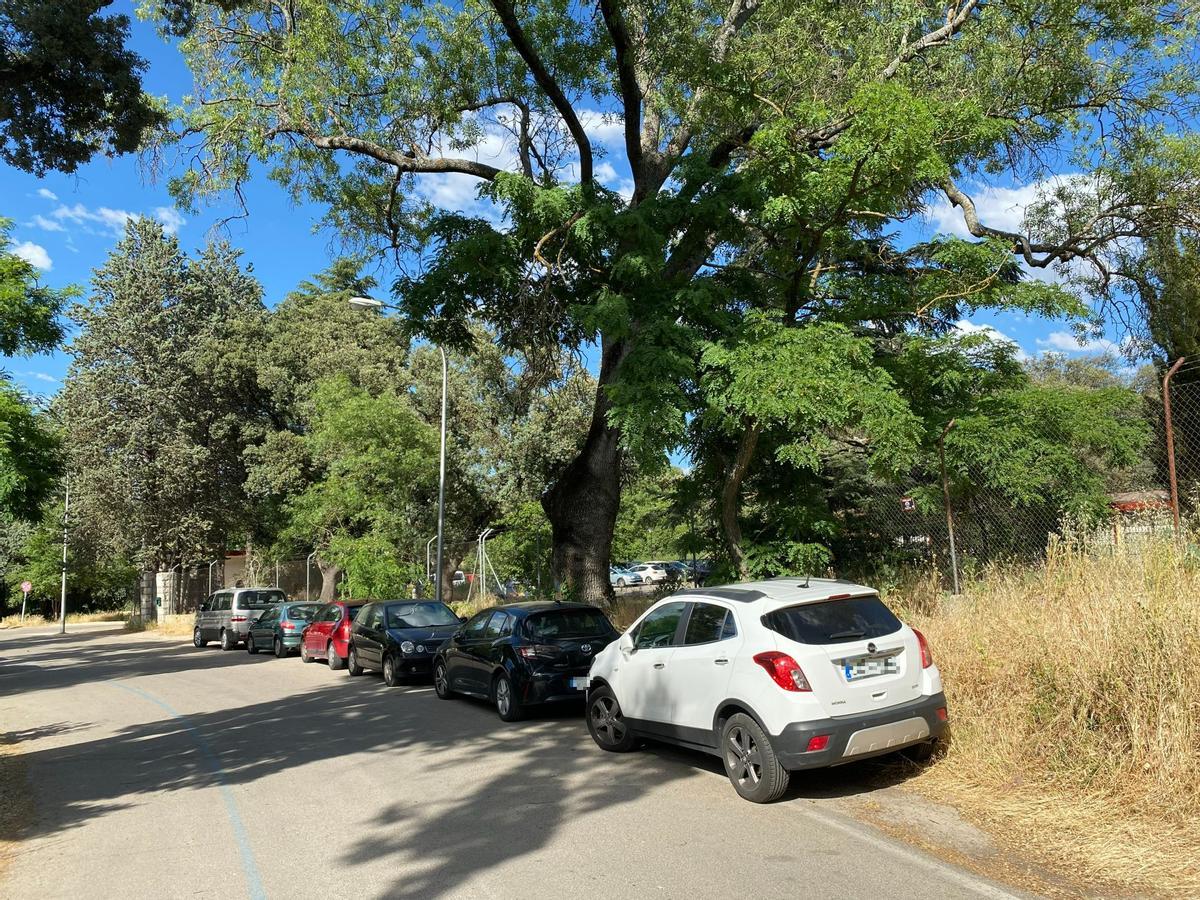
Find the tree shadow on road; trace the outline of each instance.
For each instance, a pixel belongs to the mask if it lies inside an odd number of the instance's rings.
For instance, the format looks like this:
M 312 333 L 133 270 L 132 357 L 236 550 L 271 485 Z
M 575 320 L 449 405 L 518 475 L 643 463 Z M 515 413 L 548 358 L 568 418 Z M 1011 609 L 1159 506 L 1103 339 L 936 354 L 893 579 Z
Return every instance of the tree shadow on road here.
M 577 707 L 560 709 L 516 724 L 502 724 L 491 709 L 479 703 L 439 701 L 428 688 L 388 689 L 376 678 L 329 673 L 328 683 L 293 695 L 215 711 L 178 716 L 139 683 L 141 676 L 263 663 L 261 658 L 145 639 L 127 643 L 100 633 L 63 652 L 25 655 L 20 666 L 3 665 L 3 693 L 112 681 L 113 703 L 158 702 L 155 721 L 131 725 L 114 734 L 33 750 L 23 757 L 31 774 L 53 780 L 35 821 L 22 831 L 21 838 L 59 834 L 115 809 L 146 802 L 155 794 L 251 784 L 265 776 L 305 769 L 300 781 L 349 756 L 393 754 L 389 768 L 371 765 L 336 766 L 338 800 L 369 796 L 378 812 L 340 861 L 352 868 L 384 860 L 400 874 L 382 894 L 391 897 L 452 896 L 475 877 L 520 858 L 536 858 L 568 822 L 629 803 L 673 781 L 697 777 L 697 770 L 725 775 L 717 758 L 652 744 L 630 756 L 607 755 L 593 745 Z M 793 797 L 832 796 L 868 790 L 850 765 L 831 779 L 811 773 L 796 776 Z M 18 732 L 20 741 L 64 734 L 87 727 L 64 722 Z M 413 796 L 410 784 L 434 785 L 430 796 Z M 397 765 L 412 767 L 414 778 L 397 777 Z M 730 803 L 742 803 L 729 789 Z

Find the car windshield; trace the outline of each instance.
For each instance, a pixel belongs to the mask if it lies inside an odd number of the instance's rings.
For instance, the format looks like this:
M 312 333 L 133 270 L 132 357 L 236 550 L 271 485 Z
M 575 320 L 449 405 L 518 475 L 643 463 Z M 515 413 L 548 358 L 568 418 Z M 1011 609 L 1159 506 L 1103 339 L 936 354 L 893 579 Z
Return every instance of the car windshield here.
M 429 627 L 454 624 L 458 624 L 460 619 L 442 602 L 421 602 L 390 605 L 386 609 L 387 627 L 400 629 Z
M 281 590 L 250 590 L 239 593 L 237 604 L 240 608 L 257 609 L 264 609 L 286 600 L 286 594 Z
M 566 609 L 549 611 L 532 615 L 527 619 L 525 629 L 529 638 L 535 641 L 552 641 L 558 639 L 593 637 L 611 634 L 613 629 L 606 617 L 599 610 L 587 609 Z
M 763 625 L 798 643 L 821 645 L 833 644 L 880 637 L 894 632 L 901 628 L 901 623 L 876 595 L 833 600 L 789 607 L 768 613 L 762 617 Z
M 321 607 L 317 604 L 307 605 L 293 606 L 289 607 L 287 615 L 289 619 L 304 621 L 311 621 L 315 614 Z

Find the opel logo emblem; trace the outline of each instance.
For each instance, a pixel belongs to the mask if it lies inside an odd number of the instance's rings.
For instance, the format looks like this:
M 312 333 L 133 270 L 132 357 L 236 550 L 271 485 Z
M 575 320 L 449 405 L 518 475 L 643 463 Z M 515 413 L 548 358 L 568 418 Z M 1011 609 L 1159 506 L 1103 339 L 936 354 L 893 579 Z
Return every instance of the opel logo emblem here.
M 875 642 L 870 642 L 867 647 L 868 653 L 875 653 L 877 648 Z
M 581 651 L 586 654 L 591 652 L 592 648 L 590 644 L 581 644 Z

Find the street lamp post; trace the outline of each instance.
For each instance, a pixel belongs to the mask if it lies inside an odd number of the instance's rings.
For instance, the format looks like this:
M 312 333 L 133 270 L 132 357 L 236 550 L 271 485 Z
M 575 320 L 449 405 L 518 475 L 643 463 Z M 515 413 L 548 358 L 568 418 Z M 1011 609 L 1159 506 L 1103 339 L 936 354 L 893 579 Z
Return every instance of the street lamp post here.
M 444 549 L 444 520 L 446 456 L 447 403 L 448 385 L 448 361 L 444 349 L 438 344 L 442 369 L 442 384 L 439 463 L 439 489 L 436 567 L 434 572 L 435 596 L 438 600 L 443 600 L 442 585 L 442 568 Z M 353 306 L 380 310 L 397 308 L 378 299 L 362 296 L 351 296 L 348 301 Z
M 65 483 L 63 523 L 62 568 L 61 581 L 60 616 L 60 634 L 66 634 L 66 619 L 68 542 L 69 489 L 69 476 Z

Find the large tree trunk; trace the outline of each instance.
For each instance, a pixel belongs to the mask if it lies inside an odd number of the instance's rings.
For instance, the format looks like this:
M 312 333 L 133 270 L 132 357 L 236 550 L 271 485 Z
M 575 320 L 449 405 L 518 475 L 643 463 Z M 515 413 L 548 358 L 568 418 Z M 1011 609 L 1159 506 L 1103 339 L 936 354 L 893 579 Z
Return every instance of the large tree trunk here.
M 557 588 L 568 590 L 579 600 L 610 607 L 616 598 L 609 579 L 611 544 L 620 501 L 621 456 L 619 430 L 607 422 L 609 403 L 605 392 L 627 350 L 626 344 L 619 342 L 611 344 L 605 341 L 592 421 L 582 450 L 565 468 L 555 483 L 542 498 L 542 504 L 551 525 L 553 544 L 552 569 Z
M 453 579 L 456 571 L 460 568 L 463 557 L 460 551 L 457 555 L 448 553 L 443 548 L 443 554 L 441 576 L 441 600 L 447 604 L 455 600 Z
M 336 598 L 338 581 L 342 573 L 342 568 L 335 564 L 324 561 L 318 556 L 316 560 L 322 579 L 320 601 L 326 603 L 333 602 Z
M 761 431 L 760 426 L 748 424 L 742 436 L 734 462 L 723 486 L 721 498 L 721 516 L 722 528 L 731 559 L 739 577 L 744 580 L 749 577 L 742 545 L 742 534 L 738 517 L 741 487 L 755 451 Z

